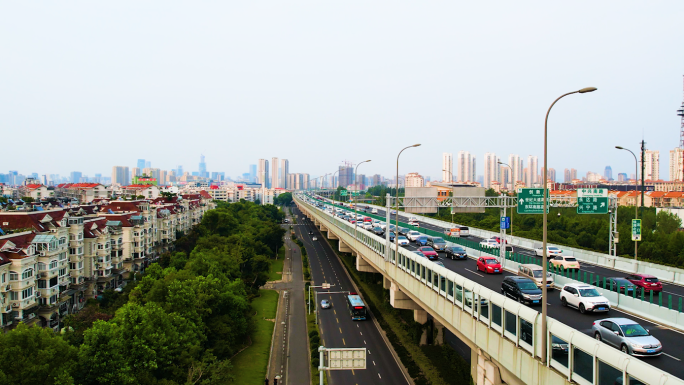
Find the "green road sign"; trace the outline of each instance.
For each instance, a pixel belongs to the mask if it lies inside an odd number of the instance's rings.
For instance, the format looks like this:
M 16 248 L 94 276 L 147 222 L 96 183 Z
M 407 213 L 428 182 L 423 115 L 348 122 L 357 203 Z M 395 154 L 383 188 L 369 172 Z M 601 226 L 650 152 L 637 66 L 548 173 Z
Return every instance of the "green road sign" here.
M 608 189 L 588 188 L 582 188 L 577 190 L 578 201 L 577 212 L 579 214 L 608 214 Z
M 340 192 L 340 196 L 347 196 L 347 190 L 341 190 Z
M 352 196 L 359 196 L 360 194 L 360 192 L 358 191 L 352 191 Z
M 543 214 L 543 195 L 544 189 L 540 188 L 521 188 L 518 192 L 518 197 L 517 214 Z M 548 189 L 547 191 L 547 199 L 549 196 Z M 547 208 L 547 214 L 549 209 Z
M 635 241 L 641 241 L 641 220 L 639 219 L 633 219 L 632 222 L 632 240 Z

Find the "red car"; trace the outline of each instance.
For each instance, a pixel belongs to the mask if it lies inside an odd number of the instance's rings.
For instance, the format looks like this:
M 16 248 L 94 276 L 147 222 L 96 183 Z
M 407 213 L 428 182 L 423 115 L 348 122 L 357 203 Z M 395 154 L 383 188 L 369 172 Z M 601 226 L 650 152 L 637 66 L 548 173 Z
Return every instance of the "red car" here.
M 496 241 L 497 243 L 501 244 L 501 238 L 497 236 L 493 236 L 489 239 L 492 239 Z M 505 241 L 506 245 L 508 243 L 507 240 Z
M 477 269 L 486 273 L 497 273 L 502 274 L 502 268 L 500 262 L 495 257 L 489 256 L 478 257 L 477 264 Z
M 431 247 L 427 246 L 424 246 L 417 249 L 430 260 L 438 260 L 438 253 Z
M 661 292 L 663 289 L 662 284 L 656 276 L 645 274 L 641 274 L 637 273 L 625 277 L 628 281 L 632 283 L 646 292 L 654 291 L 655 292 Z

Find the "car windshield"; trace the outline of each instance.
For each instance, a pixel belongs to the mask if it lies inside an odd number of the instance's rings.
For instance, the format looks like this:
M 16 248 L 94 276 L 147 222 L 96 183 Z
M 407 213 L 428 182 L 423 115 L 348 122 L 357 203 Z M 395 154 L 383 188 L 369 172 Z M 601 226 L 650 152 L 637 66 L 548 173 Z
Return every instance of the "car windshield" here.
M 484 261 L 487 263 L 485 264 L 497 264 L 499 263 L 498 260 L 494 259 L 488 259 Z
M 455 252 L 466 252 L 464 251 L 466 250 L 461 247 L 455 246 L 457 247 L 452 247 L 452 250 Z
M 658 282 L 658 278 L 644 278 L 644 281 L 647 282 L 652 283 L 656 283 Z
M 401 240 L 406 240 L 408 239 L 404 236 L 399 236 L 398 239 Z
M 428 247 L 422 247 L 419 249 L 423 252 L 434 252 L 434 250 L 432 248 Z
M 528 282 L 522 281 L 524 282 L 519 282 L 518 285 L 521 290 L 533 290 L 537 289 L 537 285 L 532 282 L 526 281 Z
M 542 271 L 538 270 L 534 270 L 533 272 L 533 276 L 536 278 L 541 278 L 542 276 Z
M 600 295 L 597 290 L 593 288 L 588 288 L 590 289 L 579 289 L 580 296 L 585 297 L 599 297 Z
M 426 240 L 428 238 L 425 236 L 421 236 L 417 238 L 422 241 L 422 240 Z
M 412 231 L 408 234 L 413 235 L 419 235 L 419 232 L 415 231 Z
M 556 247 L 548 247 L 548 250 L 551 251 L 558 251 L 560 250 Z
M 638 324 L 631 324 L 627 325 L 620 325 L 621 329 L 622 329 L 625 336 L 628 337 L 638 337 L 647 336 L 649 335 L 647 331 L 640 325 Z
M 436 243 L 445 243 L 445 241 L 441 238 L 433 238 L 433 242 Z
M 564 258 L 566 260 L 564 261 L 572 262 L 576 262 L 576 258 L 572 257 L 568 257 Z

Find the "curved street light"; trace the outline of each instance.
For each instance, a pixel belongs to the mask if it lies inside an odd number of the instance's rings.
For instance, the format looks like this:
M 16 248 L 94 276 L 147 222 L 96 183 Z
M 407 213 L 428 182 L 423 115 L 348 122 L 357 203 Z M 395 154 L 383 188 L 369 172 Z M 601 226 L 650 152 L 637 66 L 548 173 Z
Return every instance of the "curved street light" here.
M 357 212 L 357 204 L 358 203 L 354 202 L 354 217 L 355 221 L 354 225 L 354 237 L 355 243 L 357 242 L 356 238 L 357 232 L 358 223 Z M 358 166 L 364 163 L 370 162 L 372 160 L 367 160 L 359 163 L 356 166 L 354 174 L 354 178 L 356 179 L 357 175 Z M 355 190 L 358 194 L 358 185 L 355 180 L 354 182 Z
M 637 157 L 634 152 L 626 148 L 624 148 L 620 146 L 615 146 L 616 149 L 628 151 L 632 154 L 635 160 L 635 219 L 638 219 L 638 206 L 637 202 L 638 192 L 638 161 Z M 635 251 L 634 249 L 635 256 L 635 260 L 637 260 L 638 243 L 639 242 L 635 241 Z
M 544 131 L 544 162 L 542 179 L 543 187 L 543 239 L 542 243 L 543 253 L 542 259 L 543 275 L 543 279 L 547 279 L 548 265 L 547 234 L 548 185 L 547 180 L 548 161 L 547 146 L 548 118 L 551 110 L 556 103 L 562 98 L 571 94 L 580 93 L 580 94 L 592 92 L 598 89 L 594 87 L 587 87 L 582 89 L 564 94 L 559 97 L 552 103 L 547 112 L 545 120 Z M 542 286 L 542 342 L 542 361 L 545 365 L 548 361 L 547 356 L 547 340 L 547 302 L 548 294 L 547 287 L 544 283 Z
M 398 205 L 399 183 L 399 174 L 398 170 L 399 166 L 399 158 L 402 152 L 409 148 L 421 146 L 421 144 L 413 144 L 415 145 L 408 146 L 402 149 L 399 153 L 397 157 L 396 181 L 396 188 L 395 211 L 395 259 L 398 254 Z M 390 225 L 392 223 L 387 223 L 387 231 L 389 231 Z

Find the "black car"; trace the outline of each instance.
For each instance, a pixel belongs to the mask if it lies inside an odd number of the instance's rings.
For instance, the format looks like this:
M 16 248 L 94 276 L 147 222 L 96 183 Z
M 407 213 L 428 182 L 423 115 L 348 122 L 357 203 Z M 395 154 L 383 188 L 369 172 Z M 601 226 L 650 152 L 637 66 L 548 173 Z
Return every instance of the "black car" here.
M 309 231 L 309 235 L 313 235 L 315 233 L 313 231 Z
M 626 279 L 621 277 L 605 277 L 605 289 L 631 296 L 633 295 L 634 290 L 637 290 L 637 294 L 641 291 L 635 285 Z M 593 283 L 594 286 L 599 287 L 603 287 L 604 280 L 600 280 Z
M 376 235 L 381 236 L 384 234 L 384 230 L 381 227 L 377 226 L 378 227 L 374 227 L 371 231 L 376 234 Z
M 446 256 L 452 259 L 452 260 L 457 259 L 465 260 L 468 259 L 467 252 L 464 247 L 458 246 L 447 246 L 445 249 Z
M 519 302 L 534 305 L 541 304 L 542 291 L 537 286 L 535 282 L 527 278 L 515 276 L 507 276 L 502 283 L 501 291 L 503 295 L 515 299 Z
M 398 230 L 400 235 L 407 235 L 407 233 L 411 230 L 405 227 L 399 227 Z

